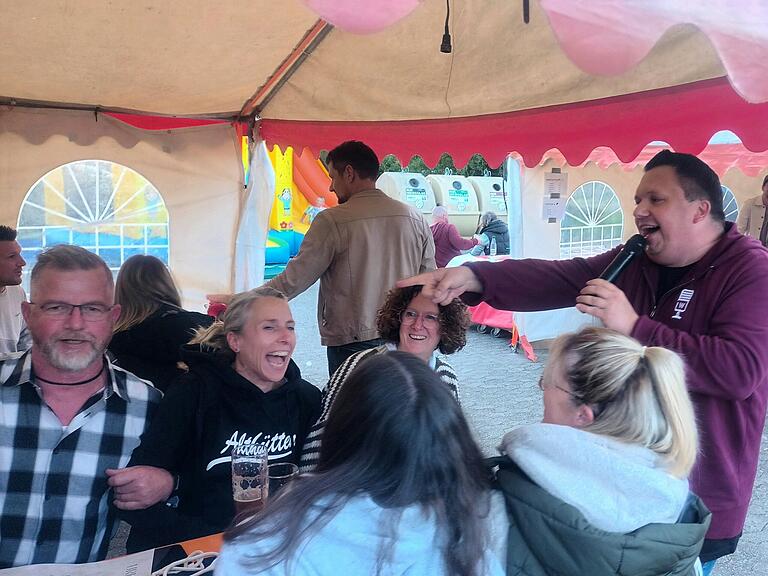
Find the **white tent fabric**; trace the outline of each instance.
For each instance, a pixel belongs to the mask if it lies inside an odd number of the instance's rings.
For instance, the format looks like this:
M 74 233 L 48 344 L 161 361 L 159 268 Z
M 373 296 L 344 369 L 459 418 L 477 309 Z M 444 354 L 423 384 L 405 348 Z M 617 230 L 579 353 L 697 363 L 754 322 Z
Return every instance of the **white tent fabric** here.
M 202 311 L 206 293 L 231 290 L 232 270 L 232 254 L 242 186 L 242 170 L 239 157 L 240 149 L 229 124 L 147 133 L 106 116 L 95 117 L 92 112 L 36 109 L 0 109 L 0 223 L 15 226 L 25 196 L 38 179 L 53 169 L 72 161 L 95 159 L 112 161 L 136 170 L 154 185 L 163 197 L 170 216 L 170 265 L 176 280 L 183 289 L 187 306 Z
M 689 26 L 670 30 L 643 61 L 633 69 L 616 76 L 593 77 L 579 69 L 560 49 L 545 15 L 534 1 L 530 25 L 522 22 L 522 2 L 488 2 L 484 0 L 469 0 L 454 3 L 451 19 L 453 50 L 449 55 L 440 53 L 439 48 L 445 14 L 445 2 L 433 0 L 425 2 L 411 15 L 379 34 L 360 36 L 334 29 L 306 58 L 270 101 L 259 104 L 259 114 L 266 119 L 366 121 L 450 118 L 500 113 L 589 100 L 660 88 L 722 76 L 726 73 L 706 36 Z
M 521 164 L 509 154 L 505 160 L 504 167 L 505 188 L 507 195 L 507 219 L 510 235 L 510 255 L 515 258 L 523 258 L 523 211 L 522 207 L 523 197 L 521 185 Z
M 234 268 L 234 291 L 239 292 L 259 286 L 264 282 L 265 256 L 265 247 L 269 217 L 275 189 L 275 173 L 270 161 L 266 145 L 262 140 L 255 144 L 251 164 L 251 176 L 241 210 L 235 245 Z
M 446 120 L 548 108 L 679 86 L 723 77 L 726 72 L 708 36 L 688 23 L 669 28 L 640 63 L 616 76 L 591 77 L 570 61 L 559 47 L 544 6 L 531 0 L 530 23 L 524 24 L 522 2 L 488 2 L 484 0 L 452 0 L 450 24 L 454 50 L 448 55 L 438 52 L 445 16 L 445 0 L 423 0 L 411 13 L 383 31 L 361 37 L 325 23 L 300 0 L 239 0 L 217 4 L 201 0 L 116 0 L 110 3 L 29 1 L 4 3 L 0 28 L 0 222 L 14 225 L 26 192 L 45 172 L 70 161 L 93 158 L 116 161 L 146 176 L 164 196 L 170 215 L 170 263 L 189 300 L 200 303 L 204 293 L 230 291 L 235 277 L 234 254 L 240 221 L 240 250 L 250 249 L 243 235 L 259 211 L 240 213 L 241 207 L 268 201 L 263 183 L 244 200 L 239 143 L 228 124 L 179 130 L 140 131 L 106 116 L 102 111 L 131 111 L 162 116 L 239 119 L 240 111 L 257 113 L 264 121 L 293 120 L 339 121 L 345 128 L 345 137 L 354 137 L 359 121 L 398 123 L 404 120 L 427 120 L 438 125 Z M 564 141 L 574 136 L 563 123 L 556 136 Z M 760 74 L 768 58 L 753 63 L 754 72 Z M 749 19 L 741 14 L 723 25 Z M 254 164 L 254 181 L 261 171 Z
M 211 3 L 204 0 L 117 0 L 110 3 L 29 1 L 4 3 L 0 23 L 0 99 L 17 102 L 32 101 L 172 115 L 234 115 L 255 95 L 254 104 L 263 118 L 338 120 L 352 121 L 440 118 L 490 114 L 606 97 L 722 76 L 726 73 L 706 35 L 687 25 L 668 30 L 646 58 L 632 70 L 612 77 L 594 77 L 580 70 L 560 49 L 544 11 L 532 0 L 530 24 L 523 24 L 522 2 L 454 1 L 451 13 L 452 53 L 442 54 L 439 49 L 445 15 L 444 0 L 424 0 L 410 15 L 378 34 L 355 35 L 322 23 L 307 46 L 301 44 L 318 17 L 298 0 L 257 0 Z
M 212 2 L 204 0 L 117 0 L 112 2 L 27 0 L 22 2 L 3 2 L 0 20 L 0 96 L 19 101 L 27 100 L 141 111 L 158 114 L 192 115 L 231 114 L 238 112 L 243 104 L 268 78 L 316 20 L 316 15 L 296 0 L 281 0 L 279 6 L 267 0 Z

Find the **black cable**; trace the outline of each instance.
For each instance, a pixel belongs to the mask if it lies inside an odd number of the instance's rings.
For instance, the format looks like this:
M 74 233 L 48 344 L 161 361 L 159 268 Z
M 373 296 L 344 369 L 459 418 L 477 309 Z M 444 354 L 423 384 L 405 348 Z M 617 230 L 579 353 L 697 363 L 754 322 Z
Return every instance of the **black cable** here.
M 441 53 L 452 53 L 452 47 L 451 36 L 449 30 L 450 4 L 450 0 L 446 0 L 446 4 L 447 10 L 444 31 L 440 48 Z

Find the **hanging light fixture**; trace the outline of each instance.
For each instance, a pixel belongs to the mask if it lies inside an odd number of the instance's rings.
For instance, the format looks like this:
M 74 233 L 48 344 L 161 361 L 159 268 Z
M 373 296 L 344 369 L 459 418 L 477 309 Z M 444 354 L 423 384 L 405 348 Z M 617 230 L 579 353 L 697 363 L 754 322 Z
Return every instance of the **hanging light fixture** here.
M 444 33 L 442 37 L 442 41 L 440 47 L 440 52 L 445 53 L 452 53 L 452 47 L 451 36 L 449 30 L 450 4 L 450 0 L 446 0 L 446 7 L 447 9 L 445 22 Z

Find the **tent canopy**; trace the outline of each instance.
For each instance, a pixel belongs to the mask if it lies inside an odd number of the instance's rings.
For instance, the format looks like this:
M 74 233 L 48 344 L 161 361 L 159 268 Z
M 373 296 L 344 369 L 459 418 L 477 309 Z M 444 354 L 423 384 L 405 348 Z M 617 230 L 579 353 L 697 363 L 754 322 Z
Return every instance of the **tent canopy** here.
M 277 9 L 268 1 L 209 2 L 202 0 L 83 2 L 33 0 L 5 3 L 0 21 L 0 96 L 8 99 L 176 116 L 233 116 L 290 52 L 318 17 L 298 3 L 285 1 L 286 9 Z
M 321 12 L 327 2 L 286 0 L 278 5 L 267 0 L 212 3 L 201 0 L 180 0 L 98 3 L 27 1 L 5 5 L 0 26 L 0 102 L 22 105 L 47 105 L 181 117 L 234 119 L 242 115 L 259 114 L 263 136 L 270 142 L 320 150 L 353 136 L 369 141 L 380 154 L 393 152 L 403 157 L 420 152 L 430 163 L 443 151 L 451 151 L 460 163 L 476 151 L 497 162 L 509 149 L 519 151 L 530 166 L 548 149 L 558 146 L 572 163 L 580 163 L 596 145 L 609 145 L 625 160 L 651 140 L 662 138 L 679 149 L 700 152 L 713 132 L 730 127 L 751 150 L 768 149 L 768 141 L 757 120 L 768 116 L 765 104 L 746 104 L 744 97 L 758 103 L 767 99 L 768 60 L 765 33 L 755 24 L 767 9 L 755 3 L 727 13 L 724 1 L 712 1 L 706 9 L 678 13 L 659 0 L 648 0 L 642 10 L 627 0 L 597 0 L 588 6 L 562 0 L 531 0 L 529 24 L 524 23 L 524 2 L 451 1 L 450 27 L 454 50 L 448 55 L 438 51 L 446 14 L 443 0 L 425 0 L 392 26 L 371 35 L 356 35 L 322 21 L 306 4 Z M 404 1 L 371 0 L 366 16 Z M 613 75 L 592 76 L 574 63 L 569 56 L 591 71 Z M 692 100 L 708 106 L 689 109 Z M 649 109 L 656 124 L 648 127 Z
M 0 223 L 20 223 L 29 195 L 48 172 L 80 160 L 106 160 L 134 170 L 154 186 L 167 205 L 169 261 L 188 301 L 202 302 L 205 293 L 231 290 L 240 261 L 234 253 L 238 231 L 249 231 L 248 200 L 271 195 L 243 192 L 241 124 L 252 120 L 267 143 L 319 151 L 351 138 L 366 140 L 380 156 L 393 152 L 403 160 L 418 152 L 431 164 L 446 150 L 460 166 L 473 153 L 482 153 L 493 165 L 515 150 L 530 167 L 555 147 L 572 166 L 584 162 L 596 147 L 609 146 L 622 161 L 632 160 L 652 140 L 664 140 L 680 151 L 700 152 L 714 132 L 730 128 L 753 153 L 768 150 L 768 39 L 768 2 L 748 2 L 733 10 L 725 0 L 702 3 L 638 0 L 530 0 L 529 24 L 524 22 L 525 1 L 452 0 L 449 22 L 453 48 L 449 54 L 439 52 L 446 16 L 444 0 L 238 0 L 214 3 L 201 0 L 114 0 L 104 3 L 63 0 L 30 0 L 3 3 L 0 37 Z M 751 182 L 732 187 L 743 196 L 751 192 Z M 85 223 L 89 226 L 111 226 L 96 216 Z M 530 234 L 540 233 L 535 217 L 529 215 Z M 64 202 L 50 185 L 51 203 Z M 354 31 L 379 30 L 362 36 Z M 738 184 L 741 174 L 728 174 Z

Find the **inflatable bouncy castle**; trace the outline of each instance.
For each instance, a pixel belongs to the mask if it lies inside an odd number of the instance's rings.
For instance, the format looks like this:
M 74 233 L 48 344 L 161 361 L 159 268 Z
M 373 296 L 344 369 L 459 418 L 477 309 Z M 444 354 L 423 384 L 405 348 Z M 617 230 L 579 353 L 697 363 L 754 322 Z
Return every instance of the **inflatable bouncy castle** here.
M 289 146 L 284 153 L 275 145 L 269 154 L 275 171 L 275 195 L 270 216 L 265 259 L 265 278 L 271 278 L 283 270 L 290 257 L 296 255 L 306 232 L 316 215 L 325 208 L 336 206 L 338 202 L 335 194 L 329 191 L 330 179 L 322 163 L 306 149 L 298 156 Z

